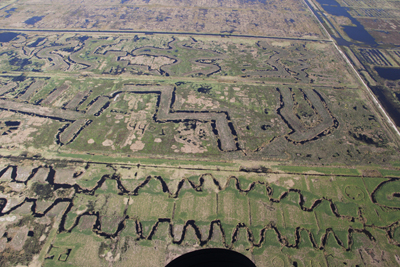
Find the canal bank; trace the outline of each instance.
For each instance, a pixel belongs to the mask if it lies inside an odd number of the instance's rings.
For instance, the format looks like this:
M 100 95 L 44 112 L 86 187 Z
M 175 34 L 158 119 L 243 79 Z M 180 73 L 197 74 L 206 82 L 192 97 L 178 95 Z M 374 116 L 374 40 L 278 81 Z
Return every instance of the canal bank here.
M 322 16 L 324 16 L 321 11 L 317 12 L 315 4 L 310 0 L 304 0 L 305 5 L 307 6 L 331 40 L 338 52 L 351 68 L 361 82 L 369 97 L 380 113 L 389 127 L 389 128 L 393 130 L 396 135 L 398 142 L 400 137 L 400 132 L 398 127 L 400 127 L 400 120 L 396 123 L 393 118 L 400 118 L 400 110 L 394 106 L 392 102 L 388 101 L 386 97 L 381 97 L 378 102 L 378 97 L 371 89 L 360 75 L 351 62 L 345 53 L 337 45 L 348 47 L 351 51 L 351 45 L 357 45 L 347 41 L 341 36 L 339 38 L 332 36 L 327 28 L 327 23 L 328 19 L 324 20 Z M 329 3 L 334 5 L 341 6 L 334 0 L 317 0 L 318 3 Z M 333 6 L 330 10 L 331 10 L 337 14 L 343 14 L 347 13 L 348 16 L 350 16 L 346 10 L 335 9 Z M 366 41 L 375 45 L 376 43 L 374 40 L 373 44 L 369 36 L 363 35 Z M 382 105 L 380 101 L 385 101 L 385 105 Z M 372 37 L 366 30 L 362 27 L 367 34 Z M 386 109 L 382 106 L 390 107 Z M 354 33 L 354 31 L 350 31 L 350 33 Z M 360 39 L 358 34 L 356 37 Z M 359 22 L 357 23 L 362 26 Z M 351 19 L 355 20 L 354 18 Z M 387 112 L 390 111 L 391 113 Z

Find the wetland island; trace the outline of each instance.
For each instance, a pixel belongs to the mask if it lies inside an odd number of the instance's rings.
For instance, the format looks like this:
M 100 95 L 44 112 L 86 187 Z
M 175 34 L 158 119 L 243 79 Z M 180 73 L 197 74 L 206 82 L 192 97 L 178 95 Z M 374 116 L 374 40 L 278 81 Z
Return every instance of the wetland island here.
M 258 266 L 400 266 L 400 2 L 393 0 L 244 0 L 219 1 L 157 0 L 67 0 L 8 0 L 0 2 L 0 266 L 165 266 L 182 255 L 202 249 L 225 249 L 239 253 Z

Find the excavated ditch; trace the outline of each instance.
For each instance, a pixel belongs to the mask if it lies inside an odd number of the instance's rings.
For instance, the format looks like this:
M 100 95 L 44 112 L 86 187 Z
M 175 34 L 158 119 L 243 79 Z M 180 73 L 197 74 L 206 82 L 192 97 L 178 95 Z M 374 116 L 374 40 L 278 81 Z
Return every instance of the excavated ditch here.
M 175 88 L 154 87 L 148 88 L 141 86 L 134 86 L 131 90 L 130 85 L 126 85 L 126 89 L 112 93 L 111 97 L 123 92 L 130 92 L 140 94 L 153 94 L 155 93 L 159 95 L 156 104 L 156 111 L 153 117 L 154 121 L 159 123 L 168 122 L 172 122 L 176 123 L 194 120 L 204 122 L 210 121 L 213 132 L 217 139 L 218 148 L 222 151 L 232 151 L 240 149 L 237 140 L 237 134 L 230 119 L 228 112 L 224 111 L 217 111 L 213 112 L 207 111 L 181 110 L 173 110 L 173 105 L 175 101 Z M 225 114 L 225 120 L 220 123 L 224 124 L 225 122 L 230 132 L 228 137 L 225 133 L 219 133 L 217 123 L 218 118 L 214 116 L 217 114 Z M 204 114 L 211 114 L 205 118 Z M 233 142 L 235 147 L 233 149 Z M 176 116 L 178 113 L 180 116 Z
M 183 61 L 179 57 L 172 55 L 166 55 L 165 53 L 177 52 L 179 48 L 190 50 L 194 50 L 199 51 L 199 50 L 213 54 L 217 54 L 216 52 L 208 50 L 202 49 L 197 49 L 186 45 L 178 44 L 176 39 L 173 37 L 171 41 L 167 44 L 169 48 L 158 48 L 150 46 L 145 47 L 141 47 L 134 50 L 126 54 L 133 56 L 143 55 L 148 56 L 161 56 L 173 60 L 173 62 L 165 65 L 160 66 L 159 70 L 158 70 L 161 75 L 170 76 L 175 76 L 175 74 L 172 70 L 172 67 L 178 65 Z M 218 56 L 221 57 L 221 55 L 216 55 L 213 57 L 203 57 L 192 59 L 189 61 L 195 65 L 206 66 L 211 68 L 203 73 L 196 70 L 181 74 L 185 76 L 192 75 L 203 75 L 208 77 L 212 75 L 221 71 L 221 67 L 215 61 L 219 59 Z M 117 57 L 117 61 L 119 61 L 121 57 Z M 210 62 L 206 62 L 206 60 L 210 60 Z M 125 63 L 128 65 L 130 63 Z
M 294 125 L 296 124 L 290 122 L 288 118 L 285 117 L 282 113 L 283 108 L 285 108 L 285 102 L 283 98 L 283 94 L 279 88 L 276 88 L 280 95 L 279 98 L 279 102 L 280 104 L 276 111 L 277 113 L 291 131 L 284 137 L 289 141 L 296 145 L 299 144 L 304 144 L 308 142 L 317 140 L 332 133 L 333 130 L 339 128 L 339 122 L 329 109 L 326 102 L 318 92 L 314 88 L 313 91 L 317 96 L 323 105 L 324 108 L 330 117 L 332 121 L 331 125 L 326 127 L 321 131 L 310 138 L 303 140 L 293 140 L 290 136 L 299 131 Z M 318 112 L 304 91 L 302 91 L 304 98 L 308 104 L 310 104 L 311 109 L 318 115 Z M 312 131 L 312 128 L 308 129 Z
M 2 212 L 7 204 L 7 199 L 3 198 L 0 199 L 0 217 L 6 215 L 10 214 L 26 203 L 31 203 L 31 214 L 35 217 L 43 217 L 58 204 L 63 203 L 69 203 L 62 217 L 59 227 L 59 232 L 70 232 L 77 227 L 82 216 L 96 216 L 96 221 L 92 228 L 93 232 L 105 238 L 115 238 L 125 229 L 127 220 L 135 220 L 135 229 L 138 239 L 144 239 L 151 240 L 155 234 L 160 224 L 165 223 L 169 224 L 169 234 L 174 244 L 180 244 L 184 241 L 187 229 L 191 227 L 195 232 L 196 237 L 202 246 L 206 245 L 211 239 L 216 226 L 223 235 L 223 243 L 225 247 L 231 248 L 238 239 L 238 235 L 241 230 L 247 231 L 248 241 L 252 247 L 261 247 L 265 241 L 266 232 L 270 230 L 275 232 L 278 241 L 284 246 L 290 248 L 298 248 L 301 241 L 301 231 L 306 232 L 314 248 L 318 249 L 322 249 L 326 246 L 329 235 L 333 235 L 336 243 L 347 251 L 351 250 L 353 243 L 353 233 L 363 234 L 371 240 L 375 241 L 373 235 L 364 227 L 376 227 L 373 225 L 366 225 L 361 229 L 357 229 L 350 227 L 348 230 L 347 245 L 338 237 L 332 228 L 327 228 L 320 239 L 319 244 L 310 230 L 299 227 L 296 228 L 294 235 L 295 239 L 294 243 L 289 243 L 287 239 L 279 230 L 275 224 L 271 222 L 258 232 L 259 242 L 254 241 L 257 234 L 252 232 L 250 228 L 243 223 L 238 223 L 228 238 L 226 232 L 223 227 L 223 223 L 219 220 L 212 220 L 210 224 L 208 235 L 202 236 L 200 229 L 194 220 L 187 220 L 180 236 L 174 232 L 172 219 L 168 218 L 161 218 L 157 220 L 151 229 L 148 235 L 144 234 L 141 222 L 128 216 L 125 209 L 123 219 L 118 223 L 117 230 L 113 233 L 107 233 L 102 230 L 100 216 L 99 212 L 89 211 L 82 214 L 77 217 L 71 227 L 65 229 L 66 218 L 73 206 L 73 198 L 56 198 L 53 203 L 42 212 L 37 212 L 36 207 L 38 199 L 28 197 L 5 212 Z M 75 194 L 79 193 L 91 195 L 94 195 L 97 189 L 100 188 L 107 179 L 112 179 L 116 181 L 119 195 L 123 195 L 136 196 L 140 194 L 140 190 L 146 186 L 152 179 L 159 181 L 162 187 L 162 191 L 174 198 L 178 197 L 179 193 L 186 183 L 197 192 L 201 192 L 205 183 L 205 178 L 212 179 L 214 185 L 221 191 L 229 187 L 231 180 L 234 180 L 235 189 L 242 193 L 248 193 L 252 191 L 257 184 L 265 187 L 266 194 L 270 202 L 279 203 L 293 193 L 299 196 L 298 204 L 303 211 L 308 212 L 312 212 L 324 201 L 328 201 L 332 213 L 337 217 L 354 222 L 355 220 L 364 222 L 361 211 L 357 217 L 341 215 L 332 200 L 323 197 L 314 201 L 309 208 L 304 206 L 304 196 L 300 189 L 290 189 L 281 193 L 279 197 L 273 198 L 273 188 L 267 183 L 259 181 L 250 183 L 246 188 L 242 188 L 239 179 L 234 176 L 230 176 L 226 181 L 225 185 L 221 185 L 219 181 L 210 174 L 205 173 L 200 176 L 197 183 L 185 178 L 180 181 L 175 191 L 171 191 L 167 184 L 161 176 L 149 176 L 139 185 L 133 190 L 129 191 L 123 185 L 119 176 L 115 175 L 103 175 L 93 188 L 89 189 L 83 188 L 76 184 L 65 184 L 55 183 L 54 179 L 56 172 L 51 166 L 41 166 L 33 169 L 28 177 L 24 180 L 17 180 L 17 166 L 13 165 L 9 165 L 0 171 L 0 178 L 10 169 L 12 170 L 10 178 L 12 182 L 27 184 L 36 174 L 40 168 L 48 168 L 49 170 L 46 181 L 52 187 L 54 191 L 61 188 L 66 189 L 73 188 Z M 396 227 L 398 227 L 400 220 L 385 227 L 377 227 L 380 229 L 386 230 L 388 239 L 399 246 L 400 244 L 395 241 L 392 233 Z M 373 195 L 385 184 L 400 180 L 397 178 L 392 178 L 383 182 L 376 187 L 371 194 L 371 198 L 373 202 L 379 205 Z

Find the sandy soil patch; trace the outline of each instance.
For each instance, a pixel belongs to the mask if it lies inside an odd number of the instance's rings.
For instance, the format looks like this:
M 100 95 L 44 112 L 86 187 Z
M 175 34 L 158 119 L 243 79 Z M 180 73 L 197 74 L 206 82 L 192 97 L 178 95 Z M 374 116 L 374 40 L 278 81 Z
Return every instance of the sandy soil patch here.
M 93 144 L 95 141 L 92 139 L 90 139 L 86 142 L 89 144 Z
M 187 153 L 205 153 L 203 152 L 207 151 L 207 149 L 194 146 L 192 146 L 188 144 L 184 144 L 184 145 L 181 149 L 182 152 Z
M 100 66 L 99 69 L 100 70 L 101 70 L 107 65 L 107 61 L 105 59 Z
M 10 243 L 10 245 L 14 250 L 18 251 L 22 250 L 24 244 L 28 236 L 28 231 L 29 231 L 28 227 L 25 226 L 20 228 L 15 228 L 8 232 L 11 232 L 16 231 L 16 234 L 12 239 Z
M 0 141 L 3 144 L 14 144 L 23 143 L 27 141 L 33 141 L 33 137 L 29 137 L 30 134 L 37 131 L 37 129 L 33 128 L 29 128 L 22 130 L 18 130 L 18 131 L 12 134 L 4 136 L 1 136 Z
M 284 184 L 286 186 L 290 188 L 292 188 L 294 185 L 294 181 L 290 179 L 290 180 L 285 181 Z
M 292 44 L 288 41 L 278 42 L 279 41 L 275 42 L 271 42 L 271 45 L 274 46 L 282 47 L 286 47 L 291 45 Z
M 116 120 L 120 120 L 124 118 L 124 115 L 120 114 L 117 114 L 115 117 Z
M 178 134 L 175 135 L 174 138 L 176 142 L 183 144 L 183 147 L 180 148 L 180 151 L 186 153 L 203 153 L 208 150 L 202 145 L 202 140 L 208 140 L 207 136 L 209 135 L 206 125 L 198 122 L 194 128 L 196 129 L 188 128 L 182 123 L 176 130 Z M 174 152 L 179 152 L 179 150 L 175 148 Z M 202 134 L 199 133 L 202 132 Z
M 198 98 L 196 94 L 193 92 L 191 92 L 188 96 L 188 100 L 182 99 L 181 102 L 183 105 L 184 103 L 198 105 L 202 107 L 202 109 L 207 109 L 211 108 L 214 109 L 219 108 L 219 102 L 214 103 L 213 101 L 202 96 L 203 97 Z
M 140 140 L 143 136 L 147 128 L 147 113 L 149 112 L 144 111 L 140 111 L 136 113 L 132 111 L 130 118 L 125 118 L 125 123 L 127 123 L 127 129 L 129 130 L 129 134 L 125 140 L 123 145 L 120 147 L 124 147 L 132 144 L 133 139 L 137 139 Z
M 143 149 L 145 145 L 142 141 L 137 141 L 131 145 L 130 148 L 133 152 L 139 151 Z
M 104 146 L 112 146 L 113 145 L 113 141 L 108 139 L 107 139 L 101 144 Z
M 188 153 L 203 153 L 207 151 L 207 149 L 202 146 L 200 142 L 198 143 L 188 142 L 188 140 L 192 140 L 196 139 L 194 135 L 187 135 L 185 136 L 189 139 L 184 140 L 178 137 L 180 136 L 176 135 L 175 134 L 174 138 L 178 143 L 182 143 L 183 145 L 183 147 L 181 147 L 181 152 Z M 174 152 L 177 152 L 177 150 L 174 150 Z
M 6 221 L 11 222 L 15 221 L 17 217 L 15 216 L 7 216 L 9 217 L 4 217 L 0 218 L 1 223 L 2 222 Z

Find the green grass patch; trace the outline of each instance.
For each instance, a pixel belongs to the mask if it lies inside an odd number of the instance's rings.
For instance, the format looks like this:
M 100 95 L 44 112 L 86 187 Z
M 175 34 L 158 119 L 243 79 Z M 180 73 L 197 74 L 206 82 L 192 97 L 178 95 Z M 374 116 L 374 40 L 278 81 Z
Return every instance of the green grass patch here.
M 301 230 L 300 235 L 300 239 L 299 248 L 313 248 L 313 246 L 310 239 L 308 232 L 304 230 Z
M 341 215 L 356 217 L 357 217 L 358 205 L 357 205 L 354 203 L 349 203 L 335 202 L 334 204 L 336 205 L 338 212 Z
M 180 167 L 184 167 L 189 164 L 191 168 L 193 165 L 201 167 L 201 166 L 210 167 L 228 167 L 237 168 L 237 164 L 233 163 L 213 161 L 200 161 L 178 160 L 174 159 L 140 158 L 126 157 L 126 155 L 107 156 L 101 155 L 79 154 L 69 153 L 65 152 L 61 152 L 56 155 L 62 158 L 66 158 L 81 159 L 86 161 L 102 163 L 123 163 L 137 165 L 137 164 L 144 165 L 153 165 L 155 166 L 160 165 Z
M 400 170 L 393 170 L 379 169 L 379 171 L 383 176 L 388 177 L 400 177 Z
M 359 171 L 356 169 L 339 168 L 325 167 L 314 167 L 294 166 L 273 166 L 273 167 L 285 172 L 304 173 L 304 172 L 313 171 L 325 174 L 340 175 L 360 175 Z

